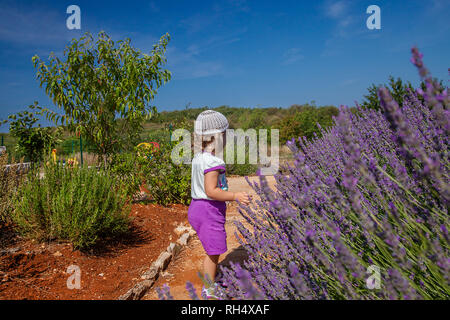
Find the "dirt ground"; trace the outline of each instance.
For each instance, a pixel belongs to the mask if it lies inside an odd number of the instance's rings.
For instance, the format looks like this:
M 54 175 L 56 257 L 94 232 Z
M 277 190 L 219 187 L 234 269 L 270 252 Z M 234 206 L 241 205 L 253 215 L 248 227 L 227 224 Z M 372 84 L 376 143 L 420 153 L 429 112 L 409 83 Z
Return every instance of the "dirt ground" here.
M 154 300 L 159 299 L 155 287 L 161 287 L 165 284 L 170 285 L 170 291 L 175 300 L 186 300 L 190 298 L 185 287 L 187 281 L 191 281 L 196 289 L 198 296 L 201 294 L 202 283 L 198 275 L 198 271 L 202 272 L 205 253 L 200 241 L 196 235 L 188 245 L 169 266 L 149 291 L 143 298 L 145 300 Z M 231 262 L 235 263 L 237 262 L 242 263 L 247 257 L 246 251 L 241 247 L 235 236 L 235 232 L 239 233 L 237 230 L 233 221 L 238 220 L 247 225 L 244 219 L 239 213 L 236 203 L 227 203 L 227 215 L 225 227 L 227 234 L 227 245 L 228 251 L 219 257 L 219 265 L 229 266 Z M 256 194 L 248 184 L 244 177 L 228 177 L 229 191 L 244 191 L 255 197 Z M 274 188 L 275 180 L 273 176 L 268 176 L 267 180 L 271 188 Z M 254 181 L 259 182 L 259 177 L 249 177 L 250 181 Z
M 63 299 L 103 300 L 116 299 L 130 289 L 134 284 L 140 280 L 140 276 L 169 244 L 177 239 L 177 235 L 173 231 L 178 224 L 182 223 L 187 225 L 187 206 L 174 205 L 167 208 L 152 204 L 133 204 L 130 216 L 134 218 L 130 234 L 124 238 L 101 242 L 94 251 L 83 253 L 77 250 L 73 250 L 71 244 L 65 243 L 46 243 L 42 244 L 20 238 L 13 233 L 10 226 L 0 227 L 0 299 L 28 299 L 32 300 Z M 67 274 L 67 268 L 71 265 L 79 266 L 81 273 L 81 289 L 68 289 L 67 281 L 71 274 Z
M 178 237 L 173 230 L 180 224 L 189 225 L 187 218 L 187 206 L 173 205 L 167 208 L 152 204 L 133 204 L 131 214 L 133 218 L 131 233 L 126 237 L 112 241 L 102 241 L 93 252 L 85 253 L 73 249 L 70 243 L 39 243 L 21 238 L 13 233 L 11 226 L 0 226 L 0 299 L 59 300 L 65 299 L 102 300 L 116 299 L 127 291 L 136 283 L 141 281 L 140 276 L 169 244 L 176 241 Z M 186 281 L 191 281 L 197 289 L 199 296 L 202 284 L 197 274 L 202 270 L 202 265 L 205 254 L 200 242 L 195 235 L 189 243 L 162 274 L 148 293 L 143 298 L 147 300 L 158 299 L 155 289 L 166 283 L 170 285 L 172 294 L 175 299 L 189 299 L 185 286 Z M 227 265 L 231 262 L 242 262 L 246 257 L 246 252 L 240 246 L 234 234 L 237 231 L 233 221 L 237 220 L 244 221 L 237 209 L 236 203 L 228 203 L 226 227 L 228 251 L 220 257 L 219 264 Z M 79 266 L 81 273 L 81 289 L 68 289 L 67 281 L 71 274 L 67 274 L 67 268 L 72 265 Z M 243 177 L 228 177 L 230 191 L 245 191 L 252 195 L 256 195 Z M 273 177 L 268 177 L 269 186 L 273 186 L 275 181 Z M 249 177 L 253 181 L 258 181 L 258 177 Z

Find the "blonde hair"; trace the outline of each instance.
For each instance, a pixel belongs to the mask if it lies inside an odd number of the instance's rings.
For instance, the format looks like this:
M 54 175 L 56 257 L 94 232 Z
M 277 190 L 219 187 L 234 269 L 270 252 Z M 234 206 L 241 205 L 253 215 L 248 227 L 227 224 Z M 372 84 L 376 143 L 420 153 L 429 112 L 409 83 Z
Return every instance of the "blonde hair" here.
M 200 135 L 196 133 L 194 133 L 194 140 L 192 144 L 192 149 L 193 147 L 194 152 L 199 151 L 203 152 L 207 147 L 211 145 L 215 145 L 216 141 L 216 136 L 223 135 L 226 133 L 224 132 L 220 133 L 218 133 L 211 135 Z M 195 150 L 196 146 L 200 146 L 201 150 Z

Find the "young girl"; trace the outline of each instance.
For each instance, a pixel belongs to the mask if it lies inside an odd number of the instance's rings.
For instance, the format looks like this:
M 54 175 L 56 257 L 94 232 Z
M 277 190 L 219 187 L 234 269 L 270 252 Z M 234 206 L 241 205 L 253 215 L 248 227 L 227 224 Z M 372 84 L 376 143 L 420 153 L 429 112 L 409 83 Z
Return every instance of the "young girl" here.
M 226 210 L 226 201 L 238 201 L 244 204 L 248 204 L 249 200 L 249 196 L 244 192 L 229 192 L 225 176 L 225 165 L 224 161 L 216 156 L 216 145 L 222 146 L 225 145 L 225 132 L 228 127 L 228 122 L 224 115 L 218 112 L 211 110 L 206 110 L 197 117 L 194 128 L 195 134 L 202 139 L 202 152 L 195 154 L 192 163 L 191 195 L 192 199 L 188 211 L 188 221 L 197 233 L 198 236 L 207 255 L 204 260 L 204 272 L 213 282 L 215 278 L 219 256 L 227 251 L 225 226 Z M 202 293 L 208 298 L 218 298 L 214 294 L 216 282 L 213 287 L 203 288 Z

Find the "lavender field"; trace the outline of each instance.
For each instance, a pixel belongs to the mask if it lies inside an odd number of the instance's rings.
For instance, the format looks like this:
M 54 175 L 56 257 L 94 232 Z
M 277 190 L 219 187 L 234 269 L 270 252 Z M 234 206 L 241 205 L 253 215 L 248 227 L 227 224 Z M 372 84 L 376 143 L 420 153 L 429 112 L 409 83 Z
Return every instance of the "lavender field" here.
M 425 89 L 409 90 L 401 108 L 384 87 L 378 91 L 382 111 L 358 107 L 355 112 L 342 105 L 334 126 L 321 132 L 322 136 L 311 141 L 303 139 L 289 141 L 288 145 L 295 154 L 295 165 L 286 167 L 287 175 L 277 175 L 276 193 L 272 191 L 263 177 L 253 187 L 262 199 L 253 207 L 241 206 L 240 210 L 251 226 L 248 230 L 241 223 L 238 228 L 243 238 L 242 243 L 249 253 L 249 259 L 242 265 L 233 265 L 232 269 L 223 268 L 223 281 L 227 286 L 227 298 L 245 299 L 448 299 L 450 295 L 449 279 L 450 269 L 448 230 L 449 226 L 448 207 L 450 198 L 449 175 L 449 104 L 448 87 L 443 88 L 432 78 L 422 61 L 422 55 L 413 47 L 411 61 L 416 66 L 425 85 Z M 376 270 L 380 277 L 372 276 Z

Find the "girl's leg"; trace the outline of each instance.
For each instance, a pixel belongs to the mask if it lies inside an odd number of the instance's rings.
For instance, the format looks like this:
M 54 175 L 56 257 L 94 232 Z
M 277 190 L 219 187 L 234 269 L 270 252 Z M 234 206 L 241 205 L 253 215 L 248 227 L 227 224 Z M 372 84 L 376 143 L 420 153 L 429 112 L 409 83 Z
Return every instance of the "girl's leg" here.
M 217 267 L 219 258 L 220 255 L 207 255 L 204 260 L 204 273 L 208 275 L 212 282 L 213 281 L 214 282 L 216 274 Z

